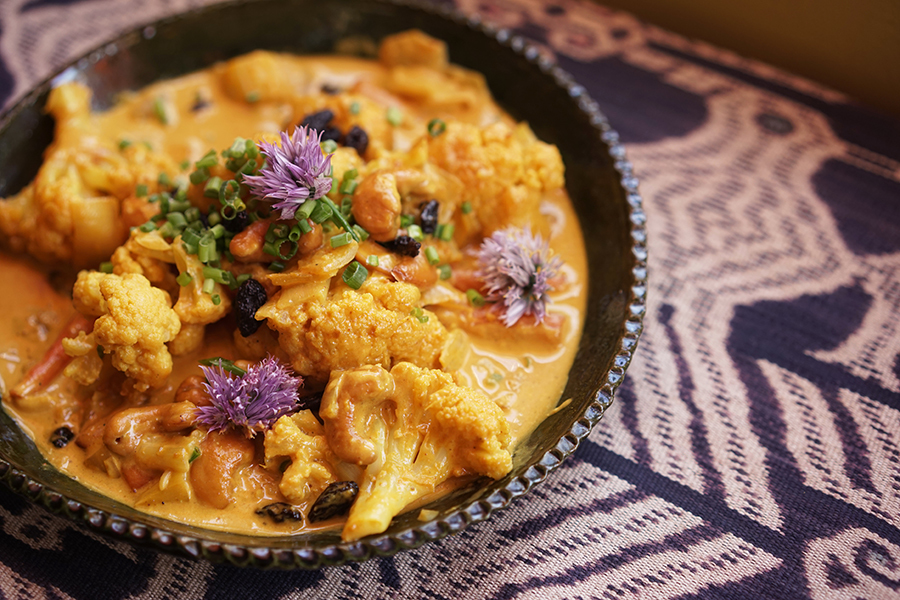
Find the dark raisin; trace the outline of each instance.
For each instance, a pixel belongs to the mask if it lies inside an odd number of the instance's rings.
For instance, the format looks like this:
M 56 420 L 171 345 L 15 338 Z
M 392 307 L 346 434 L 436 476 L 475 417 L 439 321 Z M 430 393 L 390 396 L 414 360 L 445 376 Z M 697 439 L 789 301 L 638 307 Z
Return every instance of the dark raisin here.
M 421 245 L 418 241 L 406 235 L 399 235 L 393 240 L 378 243 L 390 251 L 391 251 L 404 256 L 414 257 L 418 255 Z
M 325 83 L 321 86 L 321 92 L 328 95 L 336 95 L 340 93 L 340 88 L 334 85 Z
M 256 311 L 267 302 L 268 298 L 265 288 L 257 281 L 251 278 L 243 282 L 239 288 L 235 300 L 235 313 L 239 330 L 243 337 L 247 337 L 256 332 L 262 323 L 255 318 Z
M 194 102 L 190 108 L 191 112 L 198 112 L 203 110 L 211 106 L 211 102 L 207 99 L 203 97 L 198 95 Z
M 64 448 L 74 437 L 74 433 L 67 427 L 63 426 L 58 428 L 52 432 L 50 439 L 52 445 L 57 448 Z
M 361 128 L 357 126 L 353 126 L 347 133 L 344 138 L 344 145 L 356 149 L 357 153 L 361 156 L 365 153 L 368 146 L 369 140 L 367 133 Z
M 318 412 L 323 396 L 322 391 L 305 396 L 299 398 L 299 404 L 300 410 L 308 409 Z
M 336 516 L 345 514 L 349 511 L 359 492 L 358 484 L 351 481 L 345 481 L 331 483 L 319 496 L 310 510 L 307 517 L 310 523 L 324 521 Z
M 438 220 L 439 205 L 438 201 L 433 199 L 420 205 L 421 210 L 420 217 L 420 226 L 424 234 L 434 234 L 437 228 Z
M 326 109 L 321 111 L 305 116 L 301 124 L 303 126 L 318 130 L 324 130 L 333 119 L 335 114 L 329 109 Z
M 289 504 L 282 502 L 277 502 L 265 506 L 255 511 L 258 515 L 270 517 L 275 523 L 282 523 L 287 520 L 299 521 L 303 520 L 302 512 L 297 508 Z
M 235 214 L 234 218 L 229 220 L 224 218 L 221 221 L 224 228 L 229 232 L 237 234 L 244 230 L 249 223 L 249 216 L 246 210 L 241 210 Z
M 323 130 L 321 139 L 322 141 L 329 140 L 339 142 L 342 136 L 341 132 L 338 128 L 334 127 L 327 127 Z

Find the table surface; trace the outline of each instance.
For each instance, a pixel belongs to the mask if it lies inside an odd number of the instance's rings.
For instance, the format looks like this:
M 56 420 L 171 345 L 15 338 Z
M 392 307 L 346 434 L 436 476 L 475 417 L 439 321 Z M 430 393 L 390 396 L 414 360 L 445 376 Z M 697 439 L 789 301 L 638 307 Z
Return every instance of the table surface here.
M 588 89 L 620 133 L 640 180 L 648 217 L 651 281 L 649 311 L 638 354 L 612 409 L 564 467 L 512 507 L 454 537 L 394 557 L 312 572 L 264 572 L 180 559 L 114 541 L 55 516 L 0 487 L 0 597 L 9 598 L 143 599 L 148 598 L 541 598 L 896 598 L 900 592 L 900 153 L 900 122 L 857 107 L 839 94 L 765 66 L 647 25 L 625 14 L 575 0 L 457 0 L 457 7 L 518 31 L 550 53 Z M 132 3 L 116 0 L 6 0 L 0 4 L 0 101 L 8 104 L 65 62 L 124 29 L 199 3 L 183 0 Z

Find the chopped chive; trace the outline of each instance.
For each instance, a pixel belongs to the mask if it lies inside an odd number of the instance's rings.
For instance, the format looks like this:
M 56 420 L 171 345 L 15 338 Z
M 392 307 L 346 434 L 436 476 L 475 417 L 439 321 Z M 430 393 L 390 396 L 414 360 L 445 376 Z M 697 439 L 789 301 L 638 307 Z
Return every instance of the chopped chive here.
M 332 211 L 332 219 L 336 224 L 345 229 L 345 231 L 349 232 L 355 241 L 359 242 L 360 238 L 352 228 L 347 220 L 334 203 L 327 196 L 323 196 L 320 199 L 320 203 L 324 203 L 328 205 Z
M 192 206 L 184 211 L 184 215 L 189 224 L 200 220 L 201 214 L 199 209 Z
M 342 198 L 340 209 L 342 214 L 347 217 L 351 214 L 352 208 L 352 198 L 349 196 L 344 196 L 343 200 Z
M 443 241 L 452 241 L 455 230 L 455 226 L 449 223 L 442 225 L 439 234 L 439 239 Z
M 179 212 L 169 212 L 166 216 L 168 223 L 175 229 L 180 230 L 187 226 L 187 221 L 183 213 Z
M 437 269 L 441 280 L 448 280 L 452 275 L 452 270 L 449 264 L 443 264 L 445 265 L 440 265 Z
M 436 118 L 428 122 L 427 128 L 428 132 L 432 137 L 436 137 L 442 134 L 446 129 L 446 125 L 444 121 Z
M 180 170 L 184 171 L 188 169 L 190 166 L 190 161 L 186 159 L 181 162 L 179 166 Z
M 218 224 L 222 221 L 222 217 L 219 211 L 213 210 L 207 215 L 207 221 L 210 227 L 212 227 Z
M 158 230 L 161 236 L 166 239 L 171 239 L 177 236 L 180 232 L 175 229 L 171 223 L 167 221 Z
M 344 271 L 342 275 L 342 279 L 350 288 L 358 290 L 365 281 L 368 275 L 368 272 L 364 266 L 357 261 L 353 261 Z
M 208 237 L 204 236 L 200 241 L 198 245 L 198 257 L 202 263 L 207 264 L 218 259 L 218 252 L 216 248 L 216 241 L 211 235 Z
M 331 217 L 332 213 L 331 208 L 327 203 L 323 201 L 325 197 L 323 196 L 317 203 L 309 217 L 313 223 L 323 223 Z
M 188 285 L 193 281 L 193 277 L 187 272 L 183 272 L 176 278 L 176 282 L 180 285 L 178 286 L 184 287 Z
M 204 266 L 202 270 L 203 276 L 205 280 L 214 280 L 216 283 L 225 284 L 229 283 L 228 272 L 218 268 L 212 267 Z
M 339 192 L 342 194 L 352 195 L 357 187 L 358 183 L 355 179 L 345 180 L 340 184 Z
M 152 221 L 148 221 L 139 227 L 140 232 L 148 233 L 157 229 L 157 224 Z
M 213 304 L 217 306 L 221 304 L 221 298 L 219 294 L 216 294 L 212 295 L 212 300 Z
M 307 219 L 299 220 L 296 226 L 304 234 L 312 232 L 312 227 Z
M 351 229 L 355 232 L 361 241 L 365 241 L 369 238 L 369 234 L 367 231 L 357 224 L 354 224 Z
M 236 365 L 232 361 L 219 357 L 212 357 L 210 358 L 199 360 L 199 364 L 206 366 L 218 367 L 230 373 L 238 376 L 242 376 L 246 374 L 246 371 Z
M 407 227 L 407 235 L 417 241 L 421 242 L 424 238 L 424 234 L 420 226 L 416 224 L 412 224 Z
M 469 201 L 465 201 L 461 206 L 461 210 L 463 214 L 469 214 L 471 213 L 473 209 L 472 205 Z
M 440 261 L 439 255 L 436 249 L 432 246 L 428 246 L 425 250 L 425 255 L 430 265 L 437 265 Z
M 154 101 L 153 109 L 156 116 L 163 125 L 169 125 L 169 118 L 166 107 L 165 103 L 162 97 L 157 97 Z
M 172 181 L 168 174 L 164 172 L 159 174 L 157 181 L 161 186 L 168 187 L 172 187 Z
M 311 214 L 316 207 L 317 202 L 314 200 L 307 200 L 298 208 L 295 214 L 295 218 L 299 221 L 309 219 Z
M 401 214 L 400 219 L 400 227 L 405 228 L 409 227 L 415 221 L 412 215 L 405 214 Z
M 240 275 L 236 278 L 236 284 L 239 285 L 243 283 L 247 280 L 251 278 L 251 276 L 248 272 L 244 274 Z
M 247 93 L 245 98 L 248 103 L 255 103 L 259 101 L 261 97 L 260 93 L 257 91 L 254 91 Z
M 291 241 L 298 242 L 302 236 L 304 232 L 300 226 L 300 223 L 307 223 L 307 228 L 309 224 L 305 221 L 302 221 L 297 224 L 293 226 L 288 234 L 287 238 Z
M 189 177 L 190 182 L 195 185 L 198 185 L 208 180 L 210 176 L 208 168 L 200 168 L 192 172 Z
M 366 262 L 368 265 L 376 267 L 379 266 L 379 257 L 376 255 L 370 255 L 366 258 Z
M 202 158 L 195 163 L 195 168 L 198 169 L 208 168 L 214 166 L 218 164 L 218 160 L 217 155 L 215 150 L 209 150 Z
M 285 238 L 280 238 L 274 242 L 266 242 L 263 247 L 264 252 L 281 260 L 284 261 L 288 260 L 294 256 L 298 249 L 298 243 Z M 285 246 L 288 247 L 286 251 L 284 250 Z
M 401 111 L 396 107 L 391 107 L 387 109 L 386 118 L 389 123 L 394 126 L 399 126 L 403 120 L 403 116 Z
M 355 115 L 359 114 L 360 110 L 360 103 L 355 101 L 350 104 L 349 111 L 351 115 Z
M 427 323 L 429 319 L 428 315 L 424 315 L 422 308 L 417 307 L 411 310 L 410 315 L 415 317 L 421 323 Z
M 477 290 L 473 289 L 466 290 L 466 296 L 469 301 L 473 306 L 478 307 L 484 306 L 485 300 L 483 296 Z
M 345 171 L 342 177 L 342 181 L 348 181 L 357 178 L 359 174 L 357 168 L 352 168 L 346 171 Z
M 337 143 L 333 140 L 324 140 L 321 144 L 322 151 L 326 154 L 331 154 L 337 150 Z
M 109 274 L 113 272 L 114 268 L 112 262 L 107 261 L 100 264 L 99 267 L 100 272 Z
M 331 237 L 330 242 L 332 248 L 336 248 L 344 246 L 350 243 L 351 239 L 351 235 L 348 231 Z
M 203 196 L 215 199 L 219 199 L 220 190 L 223 182 L 221 178 L 217 176 L 213 176 L 208 179 L 204 188 Z
M 138 197 L 146 197 L 148 194 L 148 186 L 145 184 L 138 184 L 135 189 L 135 195 Z
M 269 268 L 271 271 L 276 272 L 280 272 L 284 270 L 285 266 L 285 264 L 281 262 L 277 261 L 270 263 Z
M 193 462 L 198 458 L 201 456 L 201 451 L 199 447 L 194 447 L 189 458 L 189 464 Z
M 119 141 L 118 146 L 119 150 L 123 150 L 127 148 L 132 145 L 131 141 L 127 139 L 123 139 Z
M 205 279 L 202 285 L 202 292 L 209 295 L 214 291 L 215 287 L 215 281 L 211 279 Z
M 184 201 L 170 200 L 167 207 L 168 212 L 182 212 L 186 210 L 191 207 L 190 202 L 186 200 Z

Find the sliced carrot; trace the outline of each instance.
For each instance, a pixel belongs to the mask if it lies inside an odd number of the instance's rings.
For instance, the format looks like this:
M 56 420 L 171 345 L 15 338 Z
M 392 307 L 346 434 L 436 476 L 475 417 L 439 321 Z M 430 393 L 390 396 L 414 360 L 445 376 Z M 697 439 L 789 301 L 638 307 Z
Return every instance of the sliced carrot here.
M 18 398 L 25 397 L 48 386 L 72 360 L 65 352 L 62 346 L 62 339 L 67 338 L 75 338 L 80 332 L 91 333 L 94 322 L 79 314 L 74 317 L 63 329 L 45 354 L 41 361 L 35 364 L 24 377 L 11 391 L 12 396 Z

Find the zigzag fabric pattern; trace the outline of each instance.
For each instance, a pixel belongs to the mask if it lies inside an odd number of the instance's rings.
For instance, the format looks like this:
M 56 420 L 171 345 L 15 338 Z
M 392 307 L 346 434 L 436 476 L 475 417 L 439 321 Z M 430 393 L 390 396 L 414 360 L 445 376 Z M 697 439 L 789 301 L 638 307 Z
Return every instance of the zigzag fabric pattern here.
M 703 598 L 887 599 L 900 597 L 900 148 L 900 123 L 854 105 L 839 94 L 771 68 L 678 36 L 582 0 L 457 0 L 457 7 L 525 35 L 576 77 L 599 103 L 626 144 L 645 198 L 650 240 L 650 305 L 640 349 L 615 404 L 574 457 L 522 501 L 456 536 L 389 558 L 311 572 L 257 572 L 179 559 L 116 542 L 74 525 L 0 488 L 0 590 L 3 598 L 144 599 L 169 598 L 462 598 L 519 599 Z M 8 104 L 57 67 L 120 30 L 203 3 L 192 0 L 128 3 L 115 0 L 11 0 L 0 5 L 0 100 Z

